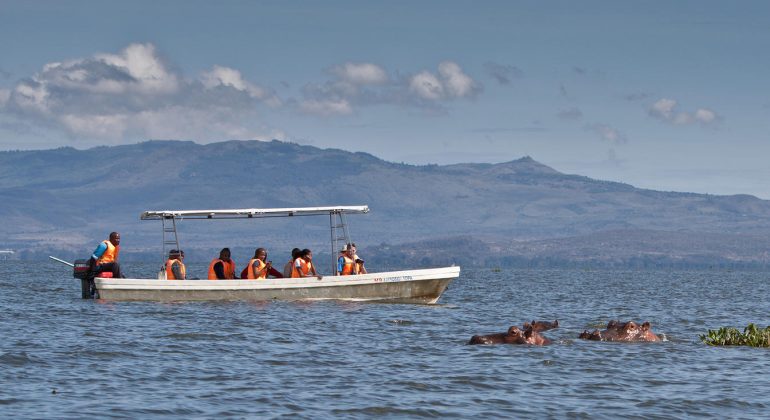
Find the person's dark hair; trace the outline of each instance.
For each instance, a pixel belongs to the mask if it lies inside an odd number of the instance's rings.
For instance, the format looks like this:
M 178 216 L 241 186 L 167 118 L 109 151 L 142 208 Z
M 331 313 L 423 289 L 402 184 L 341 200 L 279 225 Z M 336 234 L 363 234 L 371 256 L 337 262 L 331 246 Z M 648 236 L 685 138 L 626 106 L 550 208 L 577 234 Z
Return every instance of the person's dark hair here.
M 301 255 L 302 252 L 303 251 L 298 248 L 295 248 L 291 251 L 292 259 L 296 259 L 297 258 Z
M 222 257 L 225 252 L 229 255 L 231 255 L 231 252 L 229 248 L 226 247 L 222 249 L 219 254 L 221 260 Z
M 119 235 L 119 233 L 114 231 L 109 234 L 109 239 L 113 239 L 115 237 Z
M 301 252 L 301 256 L 304 257 L 305 257 L 313 252 L 309 249 L 303 249 Z
M 175 249 L 173 249 L 169 251 L 169 258 L 178 256 L 183 254 L 183 252 L 179 250 Z
M 254 258 L 257 258 L 260 251 L 264 251 L 266 255 L 267 253 L 267 252 L 265 248 L 261 248 L 261 247 L 255 250 Z

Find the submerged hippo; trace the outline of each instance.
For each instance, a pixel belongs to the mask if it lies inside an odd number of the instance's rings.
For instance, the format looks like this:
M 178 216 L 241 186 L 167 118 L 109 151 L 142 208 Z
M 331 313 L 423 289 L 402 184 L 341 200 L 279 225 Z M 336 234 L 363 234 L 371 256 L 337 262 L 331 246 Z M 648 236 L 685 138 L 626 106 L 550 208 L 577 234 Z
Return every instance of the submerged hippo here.
M 523 330 L 516 326 L 511 326 L 506 333 L 501 333 L 485 335 L 474 335 L 467 344 L 519 344 L 542 345 L 549 345 L 551 341 L 537 332 L 530 324 L 525 324 L 527 327 Z
M 530 327 L 536 332 L 546 331 L 552 329 L 559 328 L 559 323 L 557 319 L 552 322 L 546 321 L 540 321 L 532 320 L 532 323 L 524 323 L 523 326 L 525 330 Z
M 622 323 L 613 319 L 607 324 L 607 328 L 601 331 L 595 330 L 590 333 L 586 330 L 578 336 L 582 339 L 600 341 L 644 342 L 657 342 L 661 339 L 651 331 L 649 322 L 645 322 L 640 325 L 632 321 Z

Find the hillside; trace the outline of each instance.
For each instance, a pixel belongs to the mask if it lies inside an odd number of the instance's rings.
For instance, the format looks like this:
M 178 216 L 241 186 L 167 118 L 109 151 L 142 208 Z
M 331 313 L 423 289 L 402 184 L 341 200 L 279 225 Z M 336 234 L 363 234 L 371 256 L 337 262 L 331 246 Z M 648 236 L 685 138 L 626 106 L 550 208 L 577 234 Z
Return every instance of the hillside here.
M 705 257 L 762 265 L 767 262 L 767 242 L 761 239 L 770 232 L 770 202 L 749 195 L 720 196 L 639 189 L 629 185 L 563 174 L 528 157 L 505 163 L 414 166 L 383 161 L 371 155 L 280 142 L 234 141 L 202 145 L 184 141 L 148 141 L 141 144 L 80 150 L 63 148 L 53 150 L 0 152 L 0 248 L 14 249 L 21 258 L 33 258 L 49 253 L 72 256 L 86 253 L 111 230 L 121 230 L 126 258 L 159 258 L 160 224 L 138 221 L 143 210 L 369 204 L 370 215 L 350 217 L 352 234 L 358 244 L 367 244 L 383 258 L 399 258 L 386 252 L 392 245 L 428 242 L 449 257 L 458 258 L 481 249 L 490 254 L 488 266 L 513 261 L 540 261 L 549 254 L 552 261 L 565 262 L 592 259 L 618 265 L 633 264 L 642 252 L 660 252 L 678 260 L 703 263 Z M 296 244 L 326 249 L 328 219 L 306 218 L 300 220 L 274 220 L 251 223 L 183 221 L 180 226 L 184 248 L 207 259 L 211 250 L 225 245 L 246 250 L 265 245 L 283 254 Z M 474 249 L 449 246 L 459 237 L 482 248 Z

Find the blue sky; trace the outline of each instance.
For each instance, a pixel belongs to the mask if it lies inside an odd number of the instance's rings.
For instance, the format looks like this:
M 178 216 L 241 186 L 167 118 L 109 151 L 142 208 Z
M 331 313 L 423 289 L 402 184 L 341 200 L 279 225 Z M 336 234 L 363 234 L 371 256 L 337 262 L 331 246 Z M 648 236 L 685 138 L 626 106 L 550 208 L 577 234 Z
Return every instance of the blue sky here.
M 278 139 L 317 146 L 368 152 L 390 161 L 413 163 L 501 162 L 529 156 L 560 171 L 656 189 L 721 194 L 751 194 L 770 200 L 770 2 L 662 1 L 638 2 L 598 1 L 509 1 L 265 2 L 141 1 L 124 2 L 80 1 L 0 1 L 0 149 L 37 149 L 134 143 L 148 139 L 184 139 L 204 143 L 233 139 Z

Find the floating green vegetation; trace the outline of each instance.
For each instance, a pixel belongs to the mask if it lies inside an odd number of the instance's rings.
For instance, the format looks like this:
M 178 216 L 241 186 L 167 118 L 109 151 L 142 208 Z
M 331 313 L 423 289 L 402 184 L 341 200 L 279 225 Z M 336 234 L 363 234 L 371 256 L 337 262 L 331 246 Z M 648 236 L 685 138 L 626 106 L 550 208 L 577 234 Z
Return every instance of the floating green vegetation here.
M 723 327 L 718 330 L 709 330 L 706 335 L 700 335 L 700 338 L 705 344 L 715 346 L 729 346 L 733 345 L 740 346 L 763 347 L 770 347 L 770 325 L 762 330 L 751 322 L 742 333 L 736 328 Z

